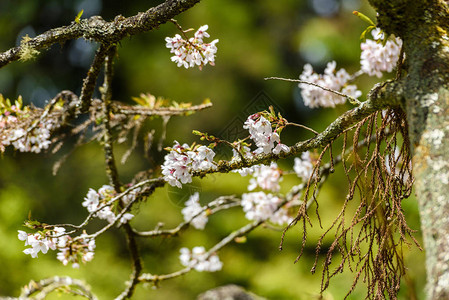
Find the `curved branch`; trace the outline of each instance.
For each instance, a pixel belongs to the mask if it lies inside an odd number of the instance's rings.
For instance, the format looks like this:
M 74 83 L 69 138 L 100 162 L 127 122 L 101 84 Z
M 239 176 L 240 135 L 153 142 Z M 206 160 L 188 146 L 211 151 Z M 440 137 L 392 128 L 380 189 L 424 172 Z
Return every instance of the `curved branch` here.
M 84 297 L 90 300 L 97 300 L 97 297 L 91 292 L 90 287 L 86 285 L 83 281 L 66 276 L 62 277 L 54 276 L 54 277 L 43 279 L 38 282 L 32 281 L 26 286 L 22 290 L 21 294 L 18 299 L 31 299 L 29 298 L 38 299 L 44 299 L 50 293 L 65 286 L 67 292 Z M 32 297 L 32 295 L 38 293 L 39 294 Z M 15 297 L 10 299 L 16 299 Z

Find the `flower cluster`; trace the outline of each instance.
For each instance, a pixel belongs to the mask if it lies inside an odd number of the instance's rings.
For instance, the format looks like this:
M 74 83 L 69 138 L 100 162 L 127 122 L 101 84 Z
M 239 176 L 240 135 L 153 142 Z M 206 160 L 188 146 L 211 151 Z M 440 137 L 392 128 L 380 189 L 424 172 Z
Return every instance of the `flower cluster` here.
M 326 88 L 343 93 L 344 94 L 356 98 L 361 97 L 361 91 L 357 90 L 357 86 L 353 85 L 348 85 L 348 81 L 350 80 L 351 76 L 347 73 L 345 69 L 341 69 L 336 72 L 336 62 L 332 61 L 327 64 L 323 75 L 315 73 L 311 65 L 310 64 L 306 64 L 300 78 L 301 80 L 313 83 Z M 346 101 L 346 97 L 341 96 L 312 85 L 304 83 L 300 83 L 299 86 L 301 89 L 301 94 L 305 105 L 311 108 L 320 107 L 334 107 L 339 104 L 344 104 Z
M 187 144 L 180 145 L 176 140 L 174 145 L 171 149 L 170 153 L 165 156 L 163 165 L 162 166 L 162 174 L 164 175 L 164 179 L 171 185 L 181 188 L 183 183 L 184 184 L 192 182 L 192 176 L 190 172 L 213 168 L 217 168 L 213 161 L 215 154 L 213 150 L 205 146 L 200 146 L 197 148 L 192 150 Z
M 216 39 L 209 43 L 204 43 L 203 39 L 211 36 L 207 33 L 208 25 L 203 25 L 197 30 L 192 38 L 185 40 L 177 33 L 174 38 L 166 37 L 166 47 L 170 49 L 170 52 L 174 54 L 171 58 L 172 61 L 176 63 L 178 67 L 184 66 L 186 68 L 198 66 L 201 69 L 206 64 L 214 65 L 217 48 L 216 43 L 220 40 Z
M 60 251 L 57 255 L 57 259 L 61 261 L 63 265 L 67 265 L 70 262 L 73 268 L 79 268 L 79 263 L 81 262 L 85 263 L 91 261 L 94 257 L 94 251 L 96 246 L 94 238 L 89 238 L 87 234 L 83 232 L 83 234 L 75 239 L 73 239 L 68 236 L 64 236 L 59 239 L 58 247 Z
M 34 234 L 29 234 L 24 231 L 18 230 L 18 237 L 20 241 L 25 241 L 25 246 L 31 246 L 31 248 L 28 248 L 23 251 L 25 254 L 29 254 L 32 258 L 36 258 L 39 252 L 46 254 L 49 249 L 56 250 L 58 243 L 61 238 L 54 237 L 64 233 L 65 229 L 61 227 L 56 227 L 52 230 L 48 230 L 44 232 L 38 232 Z
M 308 181 L 311 176 L 313 172 L 314 166 L 309 152 L 307 151 L 308 152 L 304 152 L 301 154 L 301 158 L 296 157 L 294 161 L 294 170 L 298 177 L 300 178 L 304 181 Z
M 50 138 L 50 130 L 55 127 L 54 124 L 48 123 L 43 124 L 41 123 L 38 127 L 33 129 L 30 133 L 27 133 L 25 129 L 19 128 L 14 129 L 9 132 L 9 137 L 5 139 L 2 139 L 3 146 L 7 146 L 10 144 L 16 149 L 22 152 L 29 152 L 40 153 L 43 149 L 47 149 L 51 143 Z
M 199 196 L 198 192 L 194 193 L 185 204 L 185 208 L 182 209 L 182 213 L 185 221 L 190 221 L 190 222 L 194 228 L 198 229 L 204 229 L 206 224 L 207 224 L 208 220 L 207 214 L 202 207 L 199 202 Z
M 235 161 L 240 159 L 242 155 L 245 159 L 249 159 L 253 158 L 254 154 L 252 153 L 250 148 L 248 146 L 240 144 L 238 144 L 235 146 L 237 147 L 232 149 L 233 153 L 233 157 L 232 157 L 231 161 Z
M 283 207 L 279 209 L 278 208 L 282 201 L 280 198 L 271 194 L 266 194 L 263 192 L 254 192 L 252 193 L 246 193 L 242 195 L 242 199 L 241 204 L 245 213 L 245 217 L 249 220 L 254 220 L 258 221 L 265 220 L 269 220 L 273 223 L 281 225 L 287 223 L 289 223 L 292 219 L 288 216 L 287 209 Z
M 258 148 L 254 152 L 254 154 L 258 154 L 262 153 L 267 154 L 271 153 L 278 154 L 282 152 L 289 152 L 290 148 L 284 144 L 280 143 L 280 137 L 277 132 L 273 132 L 272 128 L 272 124 L 263 116 L 259 114 L 254 114 L 249 116 L 245 122 L 243 128 L 248 130 L 251 138 L 255 143 Z M 277 144 L 275 147 L 275 142 Z
M 82 204 L 87 209 L 89 213 L 94 213 L 94 216 L 108 221 L 109 223 L 113 223 L 116 218 L 116 214 L 112 211 L 111 207 L 108 203 L 116 194 L 116 193 L 113 187 L 108 185 L 103 185 L 98 191 L 98 192 L 91 188 L 89 190 Z M 134 217 L 134 214 L 126 213 L 120 218 L 119 222 L 122 224 L 126 223 Z M 126 201 L 125 197 L 123 200 Z
M 371 32 L 374 40 L 368 39 L 360 45 L 362 50 L 360 61 L 362 71 L 370 76 L 382 77 L 382 72 L 391 72 L 395 67 L 399 58 L 402 42 L 400 38 L 396 38 L 387 40 L 384 47 L 381 41 L 385 38 L 378 27 Z
M 187 267 L 191 267 L 200 272 L 206 271 L 209 272 L 213 272 L 221 270 L 223 265 L 219 258 L 216 254 L 213 254 L 208 257 L 208 255 L 204 247 L 194 247 L 191 252 L 188 248 L 180 248 L 180 258 L 181 264 Z
M 31 126 L 29 119 L 29 107 L 25 106 L 22 106 L 22 101 L 20 97 L 19 98 L 15 105 L 10 105 L 9 100 L 5 100 L 0 93 L 0 151 L 4 152 L 6 147 L 10 145 L 21 152 L 30 152 L 39 153 L 50 146 L 51 142 L 50 137 L 52 129 L 53 130 L 59 126 L 55 120 L 51 118 L 47 118 L 44 120 L 39 120 L 39 123 L 35 125 L 33 129 L 28 132 L 25 128 Z
M 279 192 L 280 188 L 279 182 L 282 181 L 282 172 L 275 162 L 272 162 L 270 166 L 263 165 L 259 165 L 253 166 L 253 173 L 252 171 L 253 178 L 250 179 L 250 183 L 248 187 L 248 191 L 252 191 L 258 187 L 263 188 L 261 189 L 268 190 L 274 192 Z
M 76 238 L 72 238 L 66 234 L 65 228 L 59 227 L 55 227 L 52 229 L 45 229 L 33 234 L 18 230 L 18 239 L 25 242 L 25 246 L 32 246 L 22 251 L 26 254 L 30 254 L 32 258 L 37 258 L 39 252 L 46 254 L 49 249 L 54 250 L 58 249 L 57 258 L 59 260 L 65 265 L 71 262 L 73 268 L 78 268 L 80 262 L 85 263 L 92 260 L 94 256 L 95 240 L 84 233 L 80 236 Z

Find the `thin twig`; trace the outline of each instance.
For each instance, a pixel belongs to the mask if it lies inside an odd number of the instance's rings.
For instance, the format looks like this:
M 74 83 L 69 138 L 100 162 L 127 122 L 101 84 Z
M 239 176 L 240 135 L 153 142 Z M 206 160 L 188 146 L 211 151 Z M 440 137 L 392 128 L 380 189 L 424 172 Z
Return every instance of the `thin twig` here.
M 296 79 L 292 79 L 277 77 L 266 77 L 268 78 L 264 78 L 264 80 L 279 80 L 291 82 L 295 82 L 297 83 L 311 85 L 319 88 L 326 91 L 333 93 L 337 95 L 345 98 L 348 99 L 351 104 L 360 105 L 361 103 L 360 101 L 350 96 L 337 91 L 320 85 L 312 82 Z
M 304 125 L 290 122 L 288 122 L 287 121 L 286 126 L 294 126 L 302 128 L 308 130 L 312 132 L 316 135 L 320 134 L 319 133 L 313 129 Z
M 210 214 L 213 214 L 221 210 L 240 205 L 240 200 L 233 195 L 229 196 L 222 196 L 202 207 L 200 211 L 199 211 L 189 219 L 179 224 L 179 225 L 172 229 L 161 230 L 159 225 L 156 229 L 149 231 L 138 231 L 134 230 L 134 234 L 141 237 L 154 237 L 159 236 L 170 237 L 179 235 L 179 233 L 187 228 L 191 224 L 193 220 L 207 211 L 210 210 Z

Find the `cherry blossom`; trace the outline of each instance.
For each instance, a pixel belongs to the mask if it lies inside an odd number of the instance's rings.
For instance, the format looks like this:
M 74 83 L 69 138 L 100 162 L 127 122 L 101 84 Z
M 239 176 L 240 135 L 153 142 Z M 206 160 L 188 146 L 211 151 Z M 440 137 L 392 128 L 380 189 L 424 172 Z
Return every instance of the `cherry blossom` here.
M 252 173 L 253 177 L 250 181 L 250 185 L 248 186 L 248 190 L 251 191 L 259 187 L 265 190 L 268 190 L 274 192 L 279 192 L 280 188 L 279 182 L 282 181 L 282 171 L 280 170 L 275 162 L 272 162 L 270 166 L 262 165 L 258 165 L 254 166 L 254 172 Z
M 318 85 L 344 94 L 356 99 L 362 95 L 361 91 L 359 91 L 355 85 L 348 85 L 348 81 L 350 80 L 351 76 L 347 73 L 345 69 L 341 69 L 336 72 L 336 62 L 332 61 L 327 64 L 323 75 L 315 73 L 311 65 L 310 64 L 306 64 L 302 73 L 300 76 L 300 80 L 310 82 Z M 346 97 L 341 96 L 312 85 L 304 83 L 300 83 L 301 93 L 305 105 L 311 108 L 322 107 L 334 107 L 339 104 L 344 104 L 346 101 Z
M 191 225 L 197 229 L 204 229 L 208 221 L 208 218 L 206 212 L 201 212 L 204 210 L 203 209 L 199 202 L 199 192 L 195 192 L 189 199 L 185 204 L 185 208 L 182 209 L 182 213 L 186 222 L 189 221 Z
M 283 152 L 286 153 L 290 152 L 290 147 L 284 144 L 280 143 L 279 142 L 273 150 L 273 153 L 278 155 L 279 154 Z
M 108 201 L 117 195 L 113 187 L 109 185 L 103 185 L 98 191 L 98 192 L 91 188 L 89 190 L 87 194 L 82 203 L 82 206 L 86 207 L 89 213 L 94 213 L 94 216 L 109 221 L 107 222 L 111 223 L 115 222 L 116 214 L 112 211 L 111 206 L 107 206 Z M 119 219 L 119 223 L 122 224 L 126 223 L 134 217 L 134 214 L 126 213 Z M 125 198 L 124 197 L 124 202 L 130 201 L 129 197 L 133 197 L 131 195 Z
M 223 265 L 219 258 L 216 254 L 213 254 L 208 257 L 204 247 L 194 247 L 191 251 L 185 247 L 180 249 L 180 258 L 181 264 L 187 267 L 191 267 L 200 272 L 206 271 L 209 272 L 213 272 L 221 270 Z
M 304 181 L 308 181 L 313 172 L 314 166 L 309 152 L 307 151 L 308 152 L 304 152 L 301 154 L 301 158 L 295 158 L 294 163 L 294 170 L 298 177 L 302 179 Z
M 59 242 L 59 238 L 54 237 L 61 234 L 65 233 L 65 229 L 61 227 L 55 227 L 53 230 L 44 232 L 38 232 L 33 234 L 27 233 L 24 231 L 18 230 L 18 237 L 20 241 L 25 241 L 25 246 L 31 246 L 31 248 L 28 248 L 23 251 L 25 254 L 29 254 L 33 258 L 37 258 L 39 252 L 46 254 L 50 249 L 55 250 Z
M 280 137 L 277 132 L 273 132 L 272 128 L 272 124 L 263 116 L 259 114 L 254 114 L 249 116 L 245 122 L 243 128 L 248 130 L 251 138 L 255 143 L 258 148 L 252 153 L 257 154 L 263 153 L 268 154 L 272 152 L 272 151 L 278 154 L 282 151 L 288 152 L 289 148 L 285 145 L 279 146 L 280 142 Z M 278 144 L 275 149 L 275 142 Z
M 201 70 L 203 66 L 209 64 L 213 66 L 215 62 L 215 55 L 217 51 L 216 43 L 218 43 L 218 38 L 209 43 L 204 43 L 203 39 L 211 36 L 207 33 L 208 25 L 203 25 L 195 32 L 194 36 L 187 41 L 182 38 L 178 33 L 172 38 L 166 36 L 166 47 L 170 49 L 170 53 L 175 54 L 171 58 L 172 61 L 176 63 L 178 67 L 184 66 L 186 68 L 198 66 Z
M 86 233 L 82 233 L 77 239 L 72 239 L 66 236 L 62 240 L 61 237 L 58 245 L 59 251 L 57 254 L 57 259 L 61 261 L 65 265 L 71 263 L 73 268 L 79 268 L 80 262 L 85 263 L 91 261 L 94 257 L 94 251 L 96 247 L 95 241 L 92 237 L 91 239 Z
M 374 39 L 375 40 L 367 39 L 365 42 L 361 43 L 361 47 L 362 51 L 360 61 L 362 71 L 370 76 L 377 76 L 378 78 L 382 77 L 382 72 L 391 72 L 395 67 L 399 58 L 402 45 L 402 42 L 400 38 L 395 38 L 387 40 L 384 47 L 381 41 L 384 37 L 379 28 L 375 28 L 371 33 Z
M 58 127 L 55 122 L 56 121 L 50 119 L 40 123 L 33 129 L 29 132 L 19 126 L 17 122 L 17 118 L 12 116 L 6 116 L 2 115 L 0 118 L 0 126 L 1 132 L 0 141 L 0 150 L 4 151 L 3 149 L 7 146 L 12 145 L 17 150 L 21 152 L 30 152 L 39 153 L 43 150 L 48 149 L 51 144 L 50 135 L 51 137 L 51 131 Z
M 186 144 L 180 145 L 176 140 L 170 152 L 164 158 L 164 164 L 161 166 L 165 181 L 172 185 L 181 188 L 183 183 L 184 184 L 192 182 L 192 178 L 191 171 L 198 171 L 216 167 L 213 161 L 215 154 L 213 150 L 205 146 L 201 146 L 194 150 L 190 150 L 190 147 Z
M 287 223 L 291 221 L 291 219 L 288 215 L 286 209 L 282 207 L 277 212 L 278 206 L 282 203 L 282 199 L 278 197 L 271 194 L 267 194 L 263 192 L 254 192 L 252 193 L 246 193 L 242 195 L 242 199 L 241 204 L 245 213 L 245 217 L 249 220 L 261 221 L 262 220 L 269 220 L 274 223 L 281 225 Z

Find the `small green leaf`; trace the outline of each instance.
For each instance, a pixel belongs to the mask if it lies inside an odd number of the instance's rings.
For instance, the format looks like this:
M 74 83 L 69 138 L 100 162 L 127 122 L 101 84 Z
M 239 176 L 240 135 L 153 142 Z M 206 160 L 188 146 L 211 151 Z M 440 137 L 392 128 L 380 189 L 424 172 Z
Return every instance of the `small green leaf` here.
M 75 22 L 78 23 L 80 22 L 81 17 L 83 14 L 84 10 L 82 9 L 77 15 L 75 19 Z
M 353 11 L 353 14 L 357 16 L 362 20 L 375 27 L 376 26 L 375 24 L 370 18 L 363 14 L 357 11 Z
M 366 39 L 366 34 L 370 33 L 370 32 L 376 28 L 375 26 L 368 26 L 362 33 L 360 37 L 360 38 L 364 43 Z

